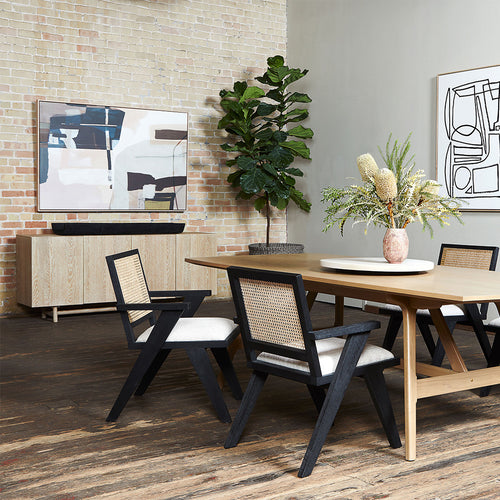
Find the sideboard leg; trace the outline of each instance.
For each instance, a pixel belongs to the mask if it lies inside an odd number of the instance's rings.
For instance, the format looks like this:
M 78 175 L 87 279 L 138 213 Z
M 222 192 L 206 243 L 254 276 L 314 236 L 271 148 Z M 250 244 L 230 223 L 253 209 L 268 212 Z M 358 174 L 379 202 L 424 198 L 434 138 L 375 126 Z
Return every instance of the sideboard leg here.
M 58 311 L 57 306 L 56 306 L 52 308 L 53 320 L 54 323 L 57 323 L 58 321 Z

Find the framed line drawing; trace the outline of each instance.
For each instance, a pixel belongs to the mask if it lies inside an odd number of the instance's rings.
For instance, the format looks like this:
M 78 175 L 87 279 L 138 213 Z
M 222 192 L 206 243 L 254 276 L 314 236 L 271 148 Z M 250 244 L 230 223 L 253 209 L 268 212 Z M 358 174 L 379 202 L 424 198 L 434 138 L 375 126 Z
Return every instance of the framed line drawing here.
M 500 65 L 437 75 L 437 111 L 436 158 L 437 180 L 442 186 L 443 194 L 465 201 L 460 210 L 493 211 L 500 210 Z
M 122 212 L 145 211 L 149 212 L 170 211 L 178 212 L 186 210 L 187 196 L 188 113 L 123 107 L 46 101 L 38 101 L 38 212 L 60 211 L 69 212 Z

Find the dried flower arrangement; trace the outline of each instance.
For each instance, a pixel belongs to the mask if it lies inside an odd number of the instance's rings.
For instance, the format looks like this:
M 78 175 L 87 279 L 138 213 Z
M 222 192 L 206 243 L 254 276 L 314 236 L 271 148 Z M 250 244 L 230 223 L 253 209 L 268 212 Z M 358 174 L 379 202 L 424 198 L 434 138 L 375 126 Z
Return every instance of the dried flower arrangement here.
M 441 226 L 448 225 L 448 218 L 453 217 L 462 222 L 459 208 L 460 204 L 457 199 L 439 196 L 439 184 L 433 180 L 426 179 L 423 170 L 415 170 L 414 154 L 408 158 L 411 133 L 401 145 L 396 139 L 391 147 L 392 133 L 386 144 L 385 155 L 379 147 L 380 153 L 387 167 L 380 170 L 371 154 L 367 153 L 358 157 L 356 162 L 364 185 L 353 185 L 343 188 L 328 187 L 323 190 L 323 202 L 327 204 L 324 231 L 338 225 L 342 234 L 347 219 L 353 219 L 355 223 L 363 222 L 370 225 L 392 228 L 406 228 L 408 224 L 417 220 L 421 222 L 424 230 L 428 228 L 432 236 L 433 232 L 430 222 L 435 219 Z

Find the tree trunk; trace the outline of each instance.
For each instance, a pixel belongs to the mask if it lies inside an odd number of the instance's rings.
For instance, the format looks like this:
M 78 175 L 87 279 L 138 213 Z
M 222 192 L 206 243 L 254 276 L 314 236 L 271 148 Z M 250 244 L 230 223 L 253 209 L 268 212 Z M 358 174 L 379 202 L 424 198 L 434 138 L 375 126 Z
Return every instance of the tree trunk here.
M 270 240 L 270 221 L 271 209 L 269 201 L 269 196 L 266 192 L 266 220 L 267 224 L 266 231 L 266 246 L 269 246 Z

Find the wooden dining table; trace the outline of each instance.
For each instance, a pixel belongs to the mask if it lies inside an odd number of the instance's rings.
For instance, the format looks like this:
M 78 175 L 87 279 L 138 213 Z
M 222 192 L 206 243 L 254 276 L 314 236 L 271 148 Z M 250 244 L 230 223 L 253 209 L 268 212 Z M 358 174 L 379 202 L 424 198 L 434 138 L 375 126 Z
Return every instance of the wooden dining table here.
M 416 459 L 416 406 L 419 399 L 492 385 L 500 384 L 500 366 L 469 371 L 445 322 L 439 307 L 448 304 L 458 304 L 491 302 L 495 304 L 500 314 L 500 272 L 438 266 L 427 272 L 404 274 L 386 273 L 357 273 L 326 269 L 319 264 L 322 259 L 334 259 L 340 256 L 315 253 L 283 255 L 256 255 L 240 254 L 185 259 L 189 263 L 221 269 L 231 266 L 289 272 L 302 275 L 305 287 L 309 293 L 308 300 L 311 306 L 318 292 L 335 295 L 335 324 L 342 324 L 344 297 L 393 304 L 401 307 L 403 316 L 403 338 L 404 344 L 402 366 L 404 373 L 405 445 L 406 459 L 411 461 Z M 416 309 L 429 309 L 449 362 L 450 368 L 430 365 L 416 361 Z M 425 377 L 417 378 L 417 374 Z

